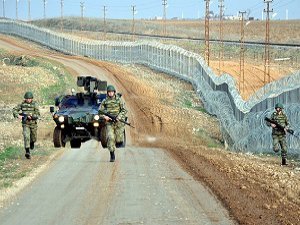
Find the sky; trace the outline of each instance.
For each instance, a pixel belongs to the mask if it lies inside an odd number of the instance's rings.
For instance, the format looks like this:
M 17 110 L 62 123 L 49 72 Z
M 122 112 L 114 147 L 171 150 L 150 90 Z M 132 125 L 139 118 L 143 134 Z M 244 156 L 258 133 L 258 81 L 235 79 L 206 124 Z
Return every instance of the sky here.
M 163 13 L 163 8 L 162 4 L 163 0 L 74 0 L 62 0 L 64 2 L 63 11 L 64 16 L 80 16 L 81 14 L 80 2 L 84 2 L 84 16 L 89 17 L 103 18 L 103 6 L 107 6 L 106 16 L 107 18 L 116 19 L 132 19 L 132 5 L 135 5 L 137 11 L 135 15 L 137 19 L 143 18 L 147 19 L 156 17 L 154 16 L 162 17 Z M 167 20 L 176 17 L 189 19 L 203 18 L 205 11 L 205 0 L 165 0 L 167 3 Z M 249 11 L 251 16 L 262 20 L 262 13 L 266 5 L 263 0 L 224 0 L 225 10 L 225 15 L 237 15 L 238 11 Z M 300 0 L 274 0 L 270 5 L 274 12 L 271 18 L 276 19 L 285 20 L 288 14 L 288 19 L 300 19 L 300 13 L 296 12 L 300 10 Z M 18 15 L 19 19 L 26 20 L 28 19 L 28 2 L 29 0 L 0 0 L 1 4 L 0 11 L 0 15 L 3 16 L 3 1 L 5 2 L 5 16 L 14 19 L 16 18 L 16 1 L 18 1 Z M 46 0 L 46 17 L 60 17 L 61 12 L 60 7 L 60 0 Z M 31 19 L 38 19 L 43 18 L 43 0 L 30 0 L 31 3 Z M 219 0 L 210 0 L 210 10 L 219 15 Z

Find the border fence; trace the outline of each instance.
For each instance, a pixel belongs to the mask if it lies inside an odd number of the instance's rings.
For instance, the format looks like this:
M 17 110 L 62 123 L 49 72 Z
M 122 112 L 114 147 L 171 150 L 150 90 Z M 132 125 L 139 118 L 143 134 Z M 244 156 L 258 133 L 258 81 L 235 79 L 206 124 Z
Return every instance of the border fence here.
M 244 101 L 241 97 L 236 87 L 236 82 L 230 75 L 226 74 L 219 76 L 215 75 L 200 55 L 185 50 L 179 47 L 171 45 L 166 45 L 150 41 L 124 42 L 85 40 L 73 36 L 52 31 L 25 23 L 2 19 L 0 19 L 0 33 L 19 36 L 46 46 L 53 49 L 67 54 L 84 56 L 100 60 L 122 63 L 141 64 L 191 82 L 198 94 L 204 104 L 205 109 L 211 114 L 216 115 L 220 123 L 224 139 L 228 144 L 232 150 L 241 151 L 249 151 L 259 153 L 264 153 L 270 151 L 272 146 L 271 135 L 271 129 L 267 127 L 264 121 L 264 117 L 272 112 L 276 103 L 281 101 L 285 106 L 285 111 L 290 119 L 290 122 L 295 131 L 296 135 L 300 135 L 300 71 L 268 84 L 252 95 L 248 101 Z M 300 140 L 294 136 L 288 136 L 288 141 L 290 152 L 300 155 Z

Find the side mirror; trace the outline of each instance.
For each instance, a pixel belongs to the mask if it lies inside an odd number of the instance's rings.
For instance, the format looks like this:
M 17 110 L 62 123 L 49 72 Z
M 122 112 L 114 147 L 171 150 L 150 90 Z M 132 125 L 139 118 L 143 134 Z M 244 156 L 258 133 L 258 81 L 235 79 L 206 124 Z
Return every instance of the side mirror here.
M 54 106 L 50 106 L 50 113 L 54 113 L 55 109 Z
M 56 97 L 55 100 L 55 106 L 59 106 L 60 102 L 59 97 Z

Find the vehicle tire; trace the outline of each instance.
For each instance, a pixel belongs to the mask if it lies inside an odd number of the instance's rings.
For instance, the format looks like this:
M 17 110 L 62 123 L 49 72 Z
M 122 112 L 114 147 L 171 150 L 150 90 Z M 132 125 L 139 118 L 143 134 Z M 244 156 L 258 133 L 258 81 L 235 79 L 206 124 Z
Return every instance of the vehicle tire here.
M 53 135 L 53 139 L 54 147 L 56 148 L 65 147 L 64 136 L 64 132 L 59 127 L 55 127 Z
M 70 141 L 71 148 L 80 148 L 81 146 L 81 140 L 79 139 L 74 139 Z
M 124 129 L 124 137 L 123 142 L 116 143 L 116 148 L 124 148 L 126 145 L 126 133 Z
M 103 148 L 107 148 L 107 140 L 108 142 L 107 137 L 107 131 L 106 126 L 105 126 L 101 128 L 100 135 L 100 141 Z

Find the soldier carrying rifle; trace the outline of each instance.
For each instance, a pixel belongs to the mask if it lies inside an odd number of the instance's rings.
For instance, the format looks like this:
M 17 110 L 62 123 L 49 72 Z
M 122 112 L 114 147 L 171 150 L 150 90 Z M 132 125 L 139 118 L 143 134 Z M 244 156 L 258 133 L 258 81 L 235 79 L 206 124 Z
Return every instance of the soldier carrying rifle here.
M 34 143 L 36 142 L 37 138 L 37 119 L 39 118 L 40 114 L 39 109 L 37 103 L 33 101 L 33 96 L 32 92 L 26 92 L 24 96 L 24 101 L 20 104 L 13 108 L 13 116 L 22 120 L 23 134 L 24 138 L 25 156 L 27 159 L 31 159 L 30 153 L 30 149 L 33 150 L 34 148 Z
M 125 124 L 131 125 L 125 121 L 127 110 L 125 107 L 125 104 L 120 97 L 116 94 L 116 90 L 114 86 L 108 84 L 107 89 L 107 95 L 106 99 L 104 99 L 102 103 L 99 111 L 99 115 L 106 121 L 106 125 L 108 138 L 108 149 L 110 152 L 110 162 L 115 162 L 115 154 L 116 144 L 122 143 L 124 139 Z
M 293 130 L 289 129 L 289 123 L 288 119 L 286 115 L 283 111 L 284 107 L 281 103 L 277 103 L 275 106 L 275 112 L 272 113 L 271 118 L 267 118 L 266 116 L 265 120 L 267 121 L 267 125 L 272 127 L 273 148 L 273 150 L 275 153 L 279 152 L 279 144 L 281 148 L 282 165 L 285 166 L 287 165 L 287 150 L 286 133 L 288 132 L 292 134 L 294 133 Z

